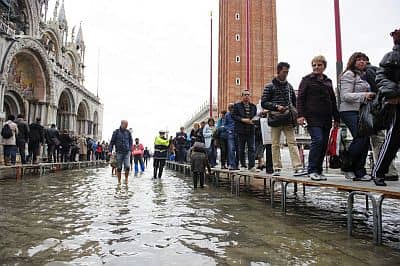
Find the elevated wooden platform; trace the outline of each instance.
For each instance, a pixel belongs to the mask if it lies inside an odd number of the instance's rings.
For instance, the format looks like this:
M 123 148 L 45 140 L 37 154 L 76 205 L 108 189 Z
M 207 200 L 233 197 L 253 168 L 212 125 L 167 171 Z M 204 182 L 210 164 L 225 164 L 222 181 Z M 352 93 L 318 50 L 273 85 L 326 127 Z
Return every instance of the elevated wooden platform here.
M 79 162 L 54 163 L 25 164 L 23 165 L 21 164 L 9 166 L 0 166 L 0 179 L 10 178 L 14 178 L 19 179 L 26 175 L 30 174 L 37 175 L 42 175 L 46 173 L 66 170 L 86 168 L 93 167 L 102 167 L 108 164 L 106 161 L 83 161 Z
M 292 172 L 281 172 L 281 176 L 275 177 L 264 172 L 234 171 L 230 171 L 226 169 L 212 168 L 213 174 L 211 177 L 213 183 L 217 188 L 223 180 L 227 181 L 230 185 L 231 193 L 239 197 L 241 188 L 249 189 L 252 179 L 262 180 L 264 187 L 264 193 L 269 195 L 271 206 L 275 208 L 276 193 L 280 188 L 280 198 L 282 211 L 286 212 L 287 197 L 289 184 L 293 184 L 294 188 L 294 193 L 298 192 L 298 185 L 303 185 L 303 194 L 305 195 L 307 186 L 335 189 L 341 191 L 348 192 L 347 211 L 347 221 L 348 235 L 351 236 L 353 227 L 352 222 L 355 196 L 360 195 L 365 196 L 366 209 L 369 210 L 369 203 L 371 203 L 373 214 L 373 239 L 375 244 L 382 244 L 382 204 L 385 198 L 400 199 L 400 181 L 387 182 L 388 186 L 384 187 L 379 187 L 375 185 L 373 181 L 368 182 L 347 180 L 341 173 L 331 174 L 326 174 L 327 181 L 312 181 L 308 176 L 294 177 Z M 173 170 L 181 172 L 185 174 L 190 174 L 190 165 L 167 161 L 167 167 Z

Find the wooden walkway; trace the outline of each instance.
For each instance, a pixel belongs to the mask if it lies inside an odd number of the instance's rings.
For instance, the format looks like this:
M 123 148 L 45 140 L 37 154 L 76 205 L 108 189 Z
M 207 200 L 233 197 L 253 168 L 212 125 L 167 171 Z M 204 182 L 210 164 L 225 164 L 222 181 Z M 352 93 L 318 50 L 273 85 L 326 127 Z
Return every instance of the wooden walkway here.
M 280 200 L 282 212 L 286 212 L 287 199 L 288 195 L 288 185 L 293 184 L 295 195 L 298 191 L 298 185 L 302 185 L 303 189 L 303 195 L 305 195 L 307 186 L 326 188 L 332 188 L 341 191 L 348 192 L 347 209 L 347 225 L 348 235 L 351 236 L 353 229 L 353 215 L 355 196 L 360 195 L 365 197 L 366 210 L 369 210 L 369 205 L 371 204 L 373 215 L 373 240 L 375 244 L 382 245 L 382 204 L 384 200 L 388 198 L 395 199 L 400 199 L 400 182 L 387 182 L 388 186 L 384 187 L 378 187 L 372 182 L 353 181 L 345 179 L 343 175 L 326 174 L 327 181 L 313 181 L 307 177 L 294 177 L 291 172 L 282 172 L 280 177 L 274 177 L 263 172 L 235 171 L 230 171 L 225 169 L 213 168 L 213 174 L 211 177 L 212 182 L 216 187 L 220 186 L 221 181 L 227 181 L 230 186 L 231 193 L 239 197 L 241 188 L 249 189 L 251 181 L 255 179 L 262 180 L 265 195 L 269 194 L 271 207 L 275 208 L 276 196 L 276 192 L 280 190 Z M 167 168 L 190 175 L 190 165 L 167 161 Z
M 107 161 L 102 161 L 85 161 L 77 162 L 55 163 L 47 163 L 31 164 L 27 164 L 21 165 L 21 164 L 10 166 L 0 166 L 0 179 L 9 178 L 14 178 L 19 179 L 29 174 L 38 175 L 42 176 L 43 175 L 50 172 L 85 168 L 103 166 L 107 165 Z

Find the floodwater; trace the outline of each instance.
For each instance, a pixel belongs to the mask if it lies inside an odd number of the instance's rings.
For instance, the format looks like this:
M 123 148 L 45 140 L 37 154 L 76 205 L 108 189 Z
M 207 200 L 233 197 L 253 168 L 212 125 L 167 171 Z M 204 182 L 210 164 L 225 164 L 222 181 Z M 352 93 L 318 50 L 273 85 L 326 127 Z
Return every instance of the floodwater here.
M 128 184 L 118 185 L 109 168 L 56 173 L 41 177 L 27 178 L 17 183 L 13 180 L 0 180 L 0 265 L 7 265 L 299 265 L 400 265 L 400 214 L 398 202 L 387 200 L 384 206 L 384 246 L 373 246 L 372 241 L 372 215 L 366 215 L 363 210 L 363 200 L 359 199 L 359 212 L 356 216 L 355 238 L 348 238 L 346 234 L 346 195 L 334 191 L 307 188 L 306 198 L 299 194 L 295 203 L 289 200 L 287 214 L 282 213 L 279 208 L 273 209 L 259 196 L 242 193 L 240 198 L 232 196 L 227 188 L 217 189 L 208 184 L 205 189 L 192 190 L 190 178 L 167 170 L 161 180 L 152 180 L 150 171 L 138 176 L 130 176 Z

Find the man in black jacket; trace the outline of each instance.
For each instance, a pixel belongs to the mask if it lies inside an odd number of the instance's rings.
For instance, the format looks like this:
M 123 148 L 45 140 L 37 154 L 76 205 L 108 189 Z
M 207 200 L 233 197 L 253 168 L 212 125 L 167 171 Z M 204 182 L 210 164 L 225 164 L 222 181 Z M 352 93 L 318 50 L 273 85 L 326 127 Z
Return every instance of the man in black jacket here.
M 261 101 L 261 106 L 265 109 L 275 112 L 283 113 L 289 109 L 290 105 L 296 106 L 296 96 L 292 85 L 287 81 L 290 65 L 285 62 L 280 62 L 277 66 L 277 77 L 274 78 L 270 84 L 265 86 Z M 295 176 L 305 175 L 308 173 L 303 169 L 295 137 L 294 130 L 295 125 L 290 121 L 288 120 L 280 126 L 272 127 L 271 126 L 272 149 L 273 163 L 275 172 L 272 174 L 279 177 L 282 166 L 280 151 L 280 141 L 282 130 L 285 135 L 289 149 L 291 159 L 295 174 Z
M 248 169 L 251 171 L 256 171 L 255 164 L 255 128 L 252 119 L 256 116 L 257 112 L 256 105 L 250 102 L 250 92 L 247 90 L 243 90 L 241 96 L 242 94 L 242 100 L 234 105 L 232 112 L 232 116 L 235 122 L 235 128 L 237 135 L 239 145 L 239 158 L 241 167 L 246 168 L 245 149 L 246 143 L 248 150 L 247 149 L 248 156 Z
M 46 130 L 46 140 L 48 147 L 48 161 L 49 163 L 53 162 L 57 162 L 56 155 L 56 149 L 58 149 L 60 145 L 60 135 L 58 129 L 57 129 L 55 124 L 52 124 L 51 127 Z
M 377 73 L 376 82 L 377 80 L 378 94 L 377 98 L 390 105 L 390 107 L 393 111 L 393 117 L 388 130 L 386 137 L 379 154 L 379 157 L 373 168 L 372 175 L 377 186 L 386 186 L 385 179 L 385 175 L 389 171 L 389 166 L 395 157 L 400 147 L 400 137 L 399 139 L 400 131 L 400 28 L 390 33 L 394 41 L 394 46 L 392 51 L 386 54 L 380 63 L 380 67 Z
M 15 121 L 18 127 L 18 134 L 16 140 L 17 145 L 20 155 L 22 164 L 26 164 L 26 160 L 25 149 L 26 143 L 28 143 L 29 137 L 29 126 L 27 122 L 26 120 L 25 122 L 24 115 L 20 113 Z
M 30 127 L 29 141 L 28 147 L 29 153 L 29 162 L 32 158 L 32 163 L 37 163 L 37 157 L 40 153 L 40 148 L 42 144 L 43 146 L 44 140 L 44 129 L 42 125 L 40 125 L 41 121 L 41 118 L 36 118 L 36 122 L 31 124 L 29 127 Z

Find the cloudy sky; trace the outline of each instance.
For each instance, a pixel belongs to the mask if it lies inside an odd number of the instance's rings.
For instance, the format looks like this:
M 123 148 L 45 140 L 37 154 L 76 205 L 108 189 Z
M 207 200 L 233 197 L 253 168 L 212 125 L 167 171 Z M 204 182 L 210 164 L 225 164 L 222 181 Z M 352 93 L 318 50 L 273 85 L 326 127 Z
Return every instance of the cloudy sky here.
M 134 136 L 142 139 L 144 144 L 152 147 L 152 142 L 159 129 L 166 128 L 172 132 L 176 131 L 182 123 L 189 119 L 198 107 L 208 99 L 209 86 L 210 10 L 214 17 L 214 95 L 217 95 L 217 82 L 218 0 L 155 0 L 137 1 L 118 0 L 113 1 L 101 0 L 65 0 L 66 12 L 70 29 L 82 22 L 87 49 L 86 64 L 86 87 L 96 94 L 98 53 L 100 49 L 100 83 L 99 94 L 104 104 L 104 114 L 103 137 L 107 140 L 118 126 L 121 119 L 127 119 L 134 132 Z M 310 72 L 310 59 L 317 54 L 324 54 L 328 61 L 327 75 L 333 78 L 335 74 L 335 42 L 333 8 L 333 0 L 277 0 L 278 36 L 278 60 L 289 61 L 292 67 L 289 79 L 296 88 L 302 77 Z M 392 48 L 389 32 L 400 25 L 400 0 L 341 0 L 342 32 L 344 64 L 353 51 L 362 51 L 368 54 L 373 63 L 377 64 L 385 52 Z M 52 16 L 55 0 L 51 0 L 49 12 Z

